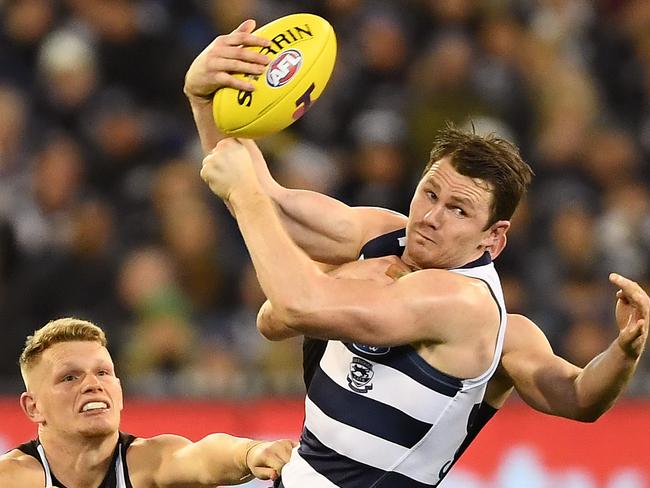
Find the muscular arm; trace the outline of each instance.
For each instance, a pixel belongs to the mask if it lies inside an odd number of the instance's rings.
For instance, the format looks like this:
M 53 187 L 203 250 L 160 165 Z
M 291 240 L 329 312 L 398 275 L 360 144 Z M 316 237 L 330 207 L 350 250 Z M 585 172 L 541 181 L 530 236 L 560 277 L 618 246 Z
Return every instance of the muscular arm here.
M 603 352 L 582 369 L 555 355 L 547 339 L 534 323 L 522 316 L 510 314 L 501 366 L 525 402 L 541 412 L 587 422 L 594 421 L 610 408 L 621 394 L 635 371 L 646 342 L 648 333 L 648 311 L 650 307 L 648 298 L 639 285 L 616 275 L 611 281 L 622 288 L 618 293 L 617 320 L 620 331 L 618 338 Z
M 300 332 L 287 326 L 281 319 L 274 314 L 272 304 L 267 299 L 260 309 L 257 316 L 257 327 L 259 332 L 267 339 L 273 341 L 280 341 L 301 335 Z
M 289 459 L 293 443 L 287 440 L 272 442 L 262 442 L 239 438 L 224 434 L 212 434 L 194 443 L 183 437 L 172 435 L 164 435 L 142 440 L 143 446 L 132 446 L 137 450 L 133 462 L 134 467 L 141 465 L 156 466 L 153 476 L 155 485 L 161 488 L 193 485 L 207 486 L 239 484 L 250 479 L 253 475 L 261 479 L 276 479 L 282 467 Z
M 382 209 L 370 208 L 352 208 L 335 199 L 316 192 L 283 188 L 274 180 L 262 155 L 253 141 L 242 141 L 252 155 L 256 174 L 264 190 L 272 199 L 284 225 L 291 237 L 312 259 L 335 264 L 355 259 L 363 243 L 379 234 L 397 229 L 404 225 L 405 217 Z M 185 79 L 184 92 L 189 101 L 204 153 L 208 154 L 224 136 L 217 128 L 213 120 L 212 99 L 215 91 L 223 87 L 230 87 L 241 90 L 253 90 L 252 82 L 233 77 L 232 73 L 260 74 L 265 68 L 268 58 L 246 47 L 265 46 L 269 41 L 251 34 L 255 27 L 254 20 L 247 20 L 230 34 L 219 36 L 197 56 L 188 70 Z
M 201 174 L 215 192 L 229 202 L 236 216 L 263 290 L 282 321 L 295 330 L 312 337 L 357 341 L 372 345 L 392 345 L 424 340 L 446 342 L 463 330 L 462 324 L 471 321 L 479 325 L 487 321 L 498 320 L 496 308 L 487 288 L 481 282 L 441 270 L 427 270 L 415 272 L 397 281 L 389 280 L 387 284 L 364 280 L 334 278 L 322 272 L 305 253 L 298 248 L 283 228 L 268 197 L 262 190 L 250 166 L 247 151 L 235 141 L 229 140 L 218 145 L 216 151 L 205 159 Z
M 338 200 L 323 194 L 312 191 L 286 188 L 282 186 L 272 177 L 262 153 L 252 140 L 239 140 L 249 152 L 257 178 L 264 192 L 271 198 L 283 226 L 293 241 L 313 260 L 331 264 L 339 264 L 357 259 L 362 245 L 369 240 L 381 234 L 401 228 L 406 225 L 406 217 L 393 211 L 374 207 L 351 207 Z
M 39 462 L 34 458 L 25 454 L 16 449 L 0 456 L 0 486 L 6 487 L 20 487 L 43 486 L 45 482 L 44 472 Z

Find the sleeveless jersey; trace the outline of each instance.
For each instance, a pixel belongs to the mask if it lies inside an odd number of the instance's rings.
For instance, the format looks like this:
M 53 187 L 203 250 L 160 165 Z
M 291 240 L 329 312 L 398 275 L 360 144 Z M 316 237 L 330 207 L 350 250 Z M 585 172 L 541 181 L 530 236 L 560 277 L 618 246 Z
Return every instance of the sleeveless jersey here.
M 126 452 L 128 448 L 135 439 L 132 435 L 120 432 L 118 443 L 113 455 L 113 459 L 104 479 L 97 488 L 133 488 L 129 476 L 128 467 L 126 461 Z M 55 475 L 51 472 L 43 447 L 38 439 L 36 439 L 15 448 L 37 459 L 42 466 L 45 474 L 45 483 L 44 488 L 66 488 L 61 482 L 56 479 Z
M 303 348 L 304 378 L 307 389 L 305 405 L 305 421 L 299 447 L 295 449 L 276 488 L 429 488 L 437 486 L 484 425 L 492 418 L 496 410 L 483 401 L 488 382 L 498 365 L 502 350 L 507 318 L 501 285 L 489 254 L 485 253 L 481 258 L 462 267 L 450 271 L 481 280 L 488 286 L 498 307 L 501 319 L 492 363 L 488 370 L 476 378 L 462 379 L 445 374 L 428 364 L 412 346 L 380 347 L 306 338 Z M 374 238 L 363 247 L 360 259 L 403 254 L 406 230 L 402 229 Z

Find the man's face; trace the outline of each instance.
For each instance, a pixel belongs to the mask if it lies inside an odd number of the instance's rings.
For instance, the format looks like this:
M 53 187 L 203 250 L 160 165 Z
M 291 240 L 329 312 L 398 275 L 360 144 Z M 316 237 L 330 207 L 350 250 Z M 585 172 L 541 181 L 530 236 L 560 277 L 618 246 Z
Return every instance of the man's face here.
M 500 221 L 485 229 L 490 215 L 490 207 L 493 196 L 486 183 L 460 174 L 453 167 L 447 158 L 443 158 L 432 165 L 417 186 L 410 207 L 409 219 L 406 231 L 407 242 L 403 259 L 407 264 L 416 268 L 437 268 L 448 269 L 464 265 L 480 257 L 484 251 L 495 245 L 505 234 L 509 226 L 509 221 Z
M 104 436 L 114 434 L 119 429 L 120 415 L 123 405 L 122 391 L 119 379 L 115 375 L 114 366 L 107 349 L 97 342 L 83 341 L 56 343 L 44 351 L 40 359 L 29 373 L 29 390 L 25 395 L 31 397 L 35 414 L 32 419 L 51 431 L 87 437 Z

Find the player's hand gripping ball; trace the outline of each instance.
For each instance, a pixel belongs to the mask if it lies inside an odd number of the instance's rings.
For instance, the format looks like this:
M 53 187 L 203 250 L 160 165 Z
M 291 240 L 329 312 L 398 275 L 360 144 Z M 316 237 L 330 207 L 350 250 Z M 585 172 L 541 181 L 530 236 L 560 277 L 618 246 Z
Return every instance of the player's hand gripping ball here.
M 316 15 L 300 13 L 286 16 L 258 28 L 253 34 L 271 40 L 270 47 L 250 47 L 269 57 L 270 62 L 262 75 L 238 74 L 233 75 L 251 81 L 256 89 L 252 92 L 226 87 L 220 89 L 214 94 L 213 113 L 217 127 L 227 135 L 245 138 L 257 138 L 280 131 L 299 119 L 321 95 L 332 73 L 336 56 L 336 39 L 332 26 L 324 19 Z

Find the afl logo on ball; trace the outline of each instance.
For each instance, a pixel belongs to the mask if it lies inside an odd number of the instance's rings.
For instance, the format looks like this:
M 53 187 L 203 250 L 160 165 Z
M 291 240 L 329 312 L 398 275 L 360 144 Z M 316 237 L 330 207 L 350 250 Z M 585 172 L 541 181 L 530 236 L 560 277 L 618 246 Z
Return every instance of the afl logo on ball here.
M 302 65 L 303 59 L 301 54 L 298 50 L 290 49 L 281 53 L 269 66 L 266 75 L 267 83 L 272 87 L 278 88 L 288 83 L 296 74 Z

